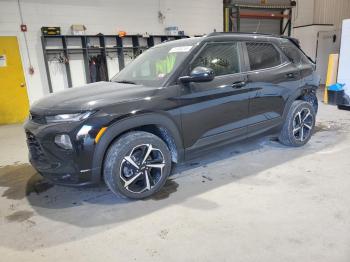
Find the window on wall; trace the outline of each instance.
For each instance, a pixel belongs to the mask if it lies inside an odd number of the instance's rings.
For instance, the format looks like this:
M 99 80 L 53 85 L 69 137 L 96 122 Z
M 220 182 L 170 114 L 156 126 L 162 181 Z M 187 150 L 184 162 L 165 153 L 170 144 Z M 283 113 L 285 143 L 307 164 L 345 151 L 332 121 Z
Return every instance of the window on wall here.
M 240 65 L 238 49 L 238 43 L 234 42 L 230 43 L 218 43 L 208 44 L 191 65 L 191 69 L 194 69 L 196 67 L 201 66 L 213 69 L 216 77 L 217 76 L 231 74 L 240 72 Z
M 263 43 L 247 42 L 246 45 L 249 59 L 250 67 L 251 70 L 257 70 L 264 69 L 272 67 L 277 66 L 281 63 L 281 59 L 280 54 L 272 44 L 268 43 Z

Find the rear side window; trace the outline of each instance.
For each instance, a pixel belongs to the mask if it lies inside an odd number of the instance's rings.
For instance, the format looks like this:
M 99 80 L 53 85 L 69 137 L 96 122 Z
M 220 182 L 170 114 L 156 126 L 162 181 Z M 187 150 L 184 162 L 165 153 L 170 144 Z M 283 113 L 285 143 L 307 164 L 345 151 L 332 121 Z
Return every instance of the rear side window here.
M 281 58 L 280 54 L 272 44 L 268 43 L 261 43 L 247 42 L 246 44 L 248 55 L 251 70 L 257 70 L 269 68 L 280 65 L 281 63 Z
M 231 43 L 211 43 L 206 46 L 195 59 L 191 66 L 191 70 L 198 66 L 201 66 L 213 69 L 215 73 L 215 76 L 226 75 L 240 72 L 240 64 L 239 60 L 238 45 L 236 41 Z
M 297 65 L 305 64 L 309 63 L 308 59 L 304 56 L 298 48 L 292 45 L 287 45 L 289 46 L 283 46 L 282 49 L 285 54 L 289 60 L 293 63 Z

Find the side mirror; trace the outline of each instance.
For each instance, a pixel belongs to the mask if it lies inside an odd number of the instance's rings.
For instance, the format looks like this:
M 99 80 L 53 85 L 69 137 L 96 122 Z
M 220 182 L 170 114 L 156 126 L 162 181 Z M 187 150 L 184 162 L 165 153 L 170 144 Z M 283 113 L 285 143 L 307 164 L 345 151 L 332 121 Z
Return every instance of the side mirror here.
M 196 67 L 191 71 L 190 76 L 183 76 L 179 78 L 180 81 L 184 83 L 193 82 L 208 82 L 213 80 L 215 76 L 215 75 L 214 71 L 210 68 L 202 67 Z

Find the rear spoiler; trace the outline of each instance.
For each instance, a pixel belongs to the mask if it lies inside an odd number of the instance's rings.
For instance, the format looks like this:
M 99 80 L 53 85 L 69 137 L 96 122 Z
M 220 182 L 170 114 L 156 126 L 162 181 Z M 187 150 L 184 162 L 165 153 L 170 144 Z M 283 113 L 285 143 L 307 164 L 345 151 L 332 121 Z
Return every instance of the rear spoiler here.
M 300 49 L 300 41 L 296 38 L 291 37 L 282 35 L 281 38 L 287 39 L 289 40 Z

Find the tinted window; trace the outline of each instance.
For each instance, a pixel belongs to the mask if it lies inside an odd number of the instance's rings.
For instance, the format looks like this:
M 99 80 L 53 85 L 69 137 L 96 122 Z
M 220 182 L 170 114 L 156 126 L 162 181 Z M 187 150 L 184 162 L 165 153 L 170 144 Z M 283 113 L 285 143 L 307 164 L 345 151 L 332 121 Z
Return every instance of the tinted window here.
M 281 64 L 281 58 L 279 53 L 272 44 L 266 43 L 255 43 L 249 42 L 247 43 L 246 43 L 251 70 L 256 70 L 268 68 L 276 66 L 280 64 Z
M 289 47 L 284 47 L 282 48 L 284 52 L 287 57 L 291 62 L 296 64 L 300 64 L 302 60 L 301 61 L 301 57 L 299 51 L 295 48 L 291 46 L 287 46 Z
M 281 48 L 289 60 L 293 63 L 297 65 L 308 63 L 309 63 L 308 59 L 304 56 L 298 48 L 292 45 L 288 45 Z
M 238 43 L 214 43 L 212 44 L 208 44 L 191 65 L 191 69 L 192 69 L 198 66 L 208 67 L 214 70 L 216 76 L 231 74 L 240 72 L 238 48 Z

